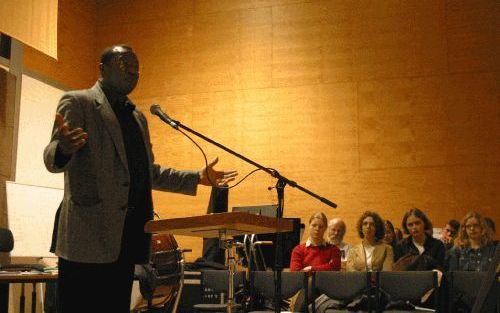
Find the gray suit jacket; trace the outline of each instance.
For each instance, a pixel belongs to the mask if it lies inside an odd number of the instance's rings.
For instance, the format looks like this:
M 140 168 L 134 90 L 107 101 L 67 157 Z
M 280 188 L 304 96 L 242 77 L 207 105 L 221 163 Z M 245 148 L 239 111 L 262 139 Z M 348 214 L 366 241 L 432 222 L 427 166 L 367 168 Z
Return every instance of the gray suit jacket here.
M 59 142 L 55 124 L 50 142 L 44 150 L 44 161 L 48 170 L 55 173 L 64 172 L 64 196 L 61 204 L 55 253 L 59 256 L 71 261 L 90 263 L 107 263 L 115 261 L 119 257 L 123 227 L 127 209 L 130 180 L 126 154 L 120 126 L 113 110 L 99 84 L 97 82 L 91 89 L 66 92 L 60 100 L 57 110 L 73 128 L 82 127 L 88 134 L 88 141 L 80 150 L 76 152 L 64 166 L 59 168 L 55 163 L 56 149 Z M 150 162 L 150 181 L 153 189 L 195 195 L 199 177 L 196 171 L 179 171 L 169 168 L 162 168 L 154 162 L 147 123 L 143 114 L 136 109 L 134 115 L 140 127 Z

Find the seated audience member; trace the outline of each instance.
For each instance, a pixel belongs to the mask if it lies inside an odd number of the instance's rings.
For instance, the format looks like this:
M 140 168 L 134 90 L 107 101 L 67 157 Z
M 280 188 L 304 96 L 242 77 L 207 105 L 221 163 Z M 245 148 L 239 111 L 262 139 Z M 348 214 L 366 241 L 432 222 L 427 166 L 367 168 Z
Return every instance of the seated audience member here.
M 403 233 L 400 228 L 395 227 L 394 230 L 396 238 L 397 243 L 398 242 L 400 241 L 404 238 Z
M 492 219 L 488 217 L 484 217 L 484 221 L 485 221 L 487 226 L 489 227 L 490 231 L 490 237 L 492 241 L 496 244 L 498 243 L 498 241 L 496 237 L 496 228 L 495 223 Z
M 383 241 L 394 249 L 398 241 L 393 224 L 388 220 L 386 220 L 385 223 L 385 233 Z
M 306 272 L 323 271 L 336 271 L 340 270 L 341 264 L 341 256 L 340 249 L 336 246 L 329 243 L 324 239 L 324 234 L 327 228 L 327 218 L 321 211 L 312 215 L 309 220 L 309 236 L 306 242 L 298 245 L 292 250 L 290 265 L 290 271 L 302 271 Z M 292 301 L 293 311 L 304 312 L 307 305 L 305 301 L 304 291 L 302 290 Z M 308 300 L 312 300 L 312 293 Z M 313 292 L 310 285 L 309 291 Z
M 357 223 L 357 230 L 362 242 L 358 245 L 354 246 L 349 250 L 347 260 L 347 271 L 391 271 L 393 264 L 393 248 L 382 241 L 385 235 L 384 222 L 376 212 L 367 211 L 362 214 Z
M 490 237 L 490 231 L 484 219 L 477 212 L 471 212 L 466 215 L 462 221 L 458 237 L 456 241 L 456 245 L 449 251 L 449 271 L 487 271 L 494 257 L 496 245 L 493 242 Z
M 303 271 L 307 272 L 316 271 L 322 271 L 339 270 L 341 264 L 340 251 L 338 247 L 330 244 L 324 240 L 324 236 L 327 226 L 327 218 L 323 213 L 319 212 L 312 215 L 309 220 L 309 237 L 306 242 L 296 246 L 292 251 L 290 266 L 290 271 Z
M 442 270 L 444 265 L 445 252 L 445 248 L 443 243 L 429 235 L 429 231 L 432 230 L 432 224 L 426 215 L 419 208 L 412 208 L 405 213 L 402 224 L 404 230 L 409 236 L 398 243 L 395 249 L 395 268 L 398 270 L 428 270 L 437 269 Z
M 344 236 L 346 232 L 346 227 L 345 223 L 342 219 L 338 218 L 334 218 L 329 222 L 327 232 L 328 242 L 333 245 L 337 246 L 341 252 L 341 261 L 344 262 L 346 261 L 348 251 L 351 246 L 343 241 Z
M 443 229 L 441 237 L 441 241 L 444 243 L 446 250 L 448 250 L 454 246 L 454 242 L 458 234 L 459 228 L 460 228 L 460 224 L 457 220 L 453 219 L 450 219 Z

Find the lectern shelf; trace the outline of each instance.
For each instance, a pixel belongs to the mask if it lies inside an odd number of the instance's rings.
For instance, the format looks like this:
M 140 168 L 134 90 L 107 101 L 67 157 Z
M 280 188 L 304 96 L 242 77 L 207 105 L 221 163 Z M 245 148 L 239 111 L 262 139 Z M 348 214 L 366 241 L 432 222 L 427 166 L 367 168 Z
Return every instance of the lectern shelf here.
M 197 216 L 149 221 L 145 227 L 145 231 L 151 233 L 168 233 L 178 235 L 190 236 L 208 238 L 218 238 L 221 231 L 225 232 L 225 236 L 234 236 L 253 233 L 256 234 L 278 232 L 289 232 L 293 230 L 293 223 L 291 220 L 257 215 L 244 212 L 228 212 L 226 213 L 220 213 Z

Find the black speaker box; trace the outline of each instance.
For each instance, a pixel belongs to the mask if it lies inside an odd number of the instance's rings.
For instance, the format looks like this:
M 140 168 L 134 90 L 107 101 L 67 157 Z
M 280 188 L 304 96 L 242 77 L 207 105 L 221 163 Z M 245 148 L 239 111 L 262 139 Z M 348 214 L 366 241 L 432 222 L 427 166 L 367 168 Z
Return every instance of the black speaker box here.
M 220 295 L 216 294 L 211 290 L 202 290 L 201 281 L 201 272 L 189 271 L 184 271 L 184 286 L 181 295 L 177 312 L 180 313 L 193 313 L 193 305 L 201 303 L 220 303 Z

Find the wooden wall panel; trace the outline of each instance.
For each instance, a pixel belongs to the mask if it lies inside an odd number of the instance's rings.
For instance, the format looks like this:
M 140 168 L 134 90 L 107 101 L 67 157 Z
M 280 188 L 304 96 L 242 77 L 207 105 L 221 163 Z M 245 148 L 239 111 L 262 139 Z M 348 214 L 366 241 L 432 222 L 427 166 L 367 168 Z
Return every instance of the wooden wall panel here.
M 443 98 L 445 80 L 441 77 L 431 77 L 433 78 L 401 79 L 378 81 L 367 81 L 359 84 L 360 168 L 365 169 L 372 169 L 406 167 L 443 165 L 447 163 L 446 158 L 448 140 L 446 135 L 447 127 L 443 123 L 446 119 L 446 104 Z
M 498 103 L 498 87 L 495 75 L 487 74 L 436 76 L 427 78 L 403 79 L 364 82 L 359 84 L 360 140 L 361 168 L 405 167 L 486 164 L 498 164 L 498 160 L 490 156 L 499 154 L 498 119 L 500 115 Z
M 354 39 L 355 25 L 354 21 L 356 16 L 357 8 L 353 6 L 353 1 L 329 1 L 325 3 L 321 37 L 321 43 L 322 63 L 321 67 L 322 75 L 322 82 L 327 83 L 341 81 L 354 81 Z
M 15 97 L 15 89 L 16 79 L 14 75 L 10 73 L 5 69 L 0 67 L 0 127 L 5 128 L 14 128 L 14 108 L 13 104 Z
M 322 44 L 322 25 L 324 14 L 323 4 L 314 2 L 312 3 L 303 3 L 291 5 L 273 7 L 273 86 L 277 87 L 280 86 L 301 85 L 316 84 L 321 82 L 322 74 L 321 70 L 322 58 L 321 48 Z
M 443 1 L 357 1 L 352 5 L 356 7 L 356 13 L 353 19 L 354 31 L 352 38 L 354 49 L 354 75 L 359 80 L 413 76 L 418 76 L 444 73 L 446 69 L 446 43 L 444 33 L 444 6 Z
M 445 18 L 446 6 L 444 1 L 427 0 L 421 1 L 417 0 L 401 1 L 402 9 L 402 15 L 405 20 L 404 29 L 407 33 L 408 39 L 404 44 L 408 46 L 409 52 L 409 59 L 407 60 L 408 76 L 426 76 L 446 74 L 447 66 L 447 46 L 445 24 Z
M 111 1 L 105 0 L 95 0 L 97 8 L 94 12 L 97 18 L 96 22 L 99 28 L 106 25 L 120 25 L 141 22 L 143 26 L 142 28 L 148 28 L 143 25 L 148 25 L 150 21 L 175 18 L 192 15 L 194 11 L 194 0 L 150 0 L 146 3 L 130 0 L 115 0 Z M 163 33 L 166 35 L 171 33 Z M 119 33 L 114 34 L 119 36 Z
M 177 168 L 200 168 L 204 162 L 201 154 L 188 139 L 148 113 L 150 104 L 157 103 L 174 118 L 260 163 L 280 170 L 283 175 L 338 203 L 338 209 L 333 210 L 293 188 L 287 186 L 285 215 L 301 217 L 305 222 L 313 211 L 323 211 L 331 218 L 339 215 L 348 223 L 347 241 L 358 242 L 354 224 L 363 210 L 372 209 L 399 225 L 405 210 L 411 207 L 423 208 L 438 228 L 450 218 L 461 218 L 466 211 L 475 209 L 500 221 L 498 208 L 500 133 L 498 50 L 497 3 L 491 0 L 469 1 L 433 0 L 385 1 L 353 0 L 257 0 L 253 1 L 225 0 L 154 0 L 147 3 L 125 0 L 87 2 L 70 5 L 70 0 L 61 3 L 60 65 L 51 64 L 27 50 L 25 65 L 72 87 L 88 87 L 97 75 L 96 59 L 103 48 L 114 43 L 128 43 L 135 49 L 141 62 L 141 80 L 131 97 L 147 115 L 157 162 Z M 205 214 L 211 189 L 200 186 L 197 197 L 155 192 L 154 203 L 163 218 Z M 259 171 L 229 193 L 231 206 L 277 203 L 273 179 Z M 195 137 L 210 158 L 221 157 L 220 167 L 238 169 L 241 177 L 254 168 Z M 201 240 L 181 236 L 178 240 L 182 248 L 194 248 L 187 260 L 194 260 L 201 255 Z M 84 15 L 83 21 L 68 21 L 70 16 Z M 73 60 L 75 50 L 81 58 Z M 92 31 L 98 37 L 92 43 Z
M 500 71 L 500 61 L 498 57 L 500 50 L 498 31 L 499 27 L 499 17 L 500 6 L 498 1 L 492 0 L 471 1 L 459 0 L 448 0 L 446 3 L 446 34 L 448 45 L 448 62 L 450 72 Z
M 448 137 L 453 146 L 450 150 L 450 163 L 469 165 L 500 165 L 500 160 L 496 156 L 500 155 L 500 139 L 498 135 L 500 128 L 499 120 L 500 116 L 499 95 L 500 86 L 498 82 L 498 73 L 477 73 L 454 75 L 449 76 L 448 105 L 447 114 L 449 125 Z
M 457 204 L 457 209 L 456 216 L 459 218 L 469 211 L 474 210 L 481 212 L 485 215 L 493 217 L 498 225 L 499 219 L 499 212 L 498 208 L 500 201 L 500 195 L 498 191 L 498 179 L 500 172 L 500 167 L 497 166 L 480 165 L 476 166 L 458 166 L 453 169 L 454 173 L 455 187 L 454 191 Z
M 56 83 L 60 86 L 72 89 L 90 88 L 98 77 L 99 52 L 96 48 L 96 8 L 95 1 L 60 0 L 59 5 L 58 28 L 58 60 L 55 60 L 29 47 L 25 47 L 24 60 L 24 66 L 31 71 Z
M 486 50 L 494 50 L 491 35 L 499 33 L 480 19 L 491 16 L 492 1 L 432 1 L 344 1 L 340 0 L 304 1 L 188 1 L 185 7 L 179 8 L 176 1 L 164 5 L 166 13 L 152 12 L 150 7 L 132 5 L 133 1 L 124 0 L 105 7 L 99 14 L 110 17 L 99 26 L 99 40 L 101 47 L 117 40 L 131 43 L 137 51 L 142 64 L 141 81 L 132 96 L 143 110 L 147 111 L 151 103 L 159 103 L 172 117 L 262 164 L 280 170 L 282 174 L 317 193 L 339 203 L 338 209 L 333 210 L 295 189 L 287 187 L 285 215 L 301 217 L 305 222 L 313 211 L 322 210 L 330 217 L 341 216 L 348 222 L 347 240 L 357 242 L 355 224 L 358 216 L 366 209 L 372 209 L 399 225 L 406 209 L 416 206 L 425 210 L 438 228 L 450 218 L 460 218 L 467 211 L 474 208 L 499 220 L 497 204 L 499 140 L 498 68 Z M 180 168 L 200 168 L 204 162 L 200 153 L 185 137 L 148 114 L 157 161 Z M 267 188 L 274 185 L 274 179 L 259 171 L 229 193 L 230 206 L 276 203 L 276 192 Z M 171 217 L 205 214 L 210 188 L 200 187 L 198 197 L 190 197 L 154 192 L 155 203 L 162 216 Z M 221 157 L 221 167 L 238 169 L 242 177 L 254 168 L 197 138 L 209 158 Z M 181 237 L 179 243 L 195 250 L 188 258 L 193 260 L 200 255 L 201 243 L 199 239 Z M 127 17 L 126 13 L 109 14 L 108 8 L 120 11 L 120 6 L 134 9 L 134 16 Z M 471 41 L 461 43 L 458 39 L 465 28 Z M 463 52 L 464 44 L 473 48 Z
M 238 11 L 224 12 L 198 16 L 194 19 L 193 52 L 193 92 L 197 92 L 239 89 L 239 77 L 238 73 L 239 59 L 239 36 L 240 20 Z
M 304 0 L 252 0 L 244 1 L 222 0 L 195 0 L 195 14 L 206 14 L 218 12 L 238 10 L 245 10 L 266 7 L 280 6 L 285 5 L 297 3 L 304 2 Z
M 0 66 L 0 132 L 1 136 L 0 141 L 0 227 L 7 227 L 8 223 L 7 205 L 5 181 L 10 180 L 12 175 L 12 150 L 14 146 L 14 140 L 13 136 L 14 130 L 14 109 L 15 95 L 16 77 Z M 0 263 L 6 263 L 10 262 L 10 255 L 7 253 L 0 253 Z
M 240 30 L 240 48 L 239 52 L 240 82 L 241 89 L 253 89 L 270 87 L 272 83 L 272 36 L 273 32 L 272 17 L 272 11 L 269 7 L 263 9 L 247 10 L 242 12 L 240 16 L 241 25 Z

